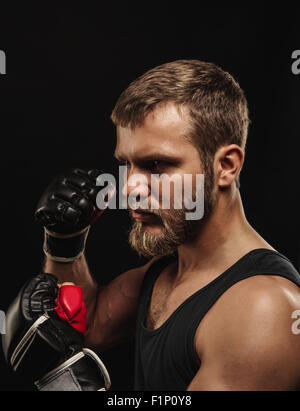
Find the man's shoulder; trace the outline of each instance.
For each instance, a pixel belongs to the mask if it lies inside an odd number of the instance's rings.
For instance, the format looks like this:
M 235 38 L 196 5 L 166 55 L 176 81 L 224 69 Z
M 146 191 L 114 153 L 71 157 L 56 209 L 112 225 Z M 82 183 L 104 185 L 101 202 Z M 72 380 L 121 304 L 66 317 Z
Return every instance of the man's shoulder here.
M 214 305 L 204 320 L 202 330 L 218 339 L 229 342 L 235 342 L 242 345 L 245 341 L 257 344 L 268 344 L 272 341 L 287 342 L 294 337 L 292 331 L 292 325 L 294 321 L 293 313 L 300 309 L 300 290 L 299 286 L 286 278 L 278 275 L 254 275 L 238 282 L 228 289 L 219 299 Z
M 197 331 L 195 343 L 198 356 L 203 363 L 211 361 L 211 366 L 216 368 L 221 375 L 225 375 L 227 381 L 233 381 L 233 386 L 239 386 L 239 380 L 247 385 L 261 388 L 266 387 L 298 387 L 300 379 L 300 342 L 299 331 L 300 288 L 295 284 L 284 277 L 269 275 L 256 275 L 240 281 L 226 291 L 207 314 Z
M 258 275 L 253 275 L 239 281 L 229 288 L 224 294 L 224 301 L 231 302 L 230 305 L 234 306 L 236 305 L 240 306 L 241 301 L 243 305 L 247 305 L 248 309 L 252 307 L 259 308 L 259 304 L 263 304 L 265 308 L 269 306 L 272 309 L 280 304 L 281 304 L 281 308 L 286 307 L 298 306 L 300 309 L 300 286 L 283 275 L 260 274 Z
M 293 310 L 300 309 L 300 287 L 296 284 L 283 276 L 277 275 L 265 275 L 261 274 L 251 276 L 236 283 L 227 290 L 216 303 L 213 309 L 217 315 L 221 312 L 231 320 L 235 318 L 239 321 L 248 321 L 252 318 L 258 320 L 266 319 L 273 320 L 278 322 L 281 318 L 287 321 L 291 318 L 291 314 Z
M 195 342 L 198 355 L 202 359 L 213 356 L 223 364 L 230 364 L 230 367 L 238 367 L 238 364 L 244 364 L 245 368 L 250 367 L 262 367 L 267 369 L 270 364 L 274 370 L 283 367 L 281 358 L 285 358 L 286 364 L 291 364 L 296 361 L 299 365 L 294 371 L 300 377 L 300 337 L 294 332 L 295 328 L 294 324 L 297 319 L 294 314 L 300 314 L 300 287 L 283 277 L 268 275 L 256 275 L 248 278 L 237 283 L 225 292 L 208 313 L 197 331 Z M 285 365 L 289 368 L 293 366 Z
M 220 299 L 219 305 L 231 307 L 236 310 L 236 314 L 242 315 L 241 305 L 247 307 L 248 316 L 253 310 L 254 314 L 263 306 L 264 313 L 268 308 L 272 313 L 275 310 L 288 310 L 293 307 L 300 307 L 300 275 L 289 259 L 284 255 L 272 248 L 258 248 L 253 250 L 248 254 L 252 267 L 248 274 L 244 277 L 243 272 L 237 273 L 238 280 L 226 290 Z M 240 266 L 241 271 L 246 267 Z

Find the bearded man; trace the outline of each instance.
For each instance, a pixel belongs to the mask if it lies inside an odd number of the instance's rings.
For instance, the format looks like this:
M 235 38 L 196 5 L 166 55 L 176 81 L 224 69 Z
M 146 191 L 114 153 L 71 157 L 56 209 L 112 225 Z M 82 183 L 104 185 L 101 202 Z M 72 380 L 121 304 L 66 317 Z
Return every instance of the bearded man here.
M 146 265 L 124 272 L 106 286 L 98 285 L 90 273 L 84 254 L 85 239 L 90 225 L 98 216 L 95 204 L 97 172 L 76 169 L 58 178 L 48 187 L 39 204 L 36 215 L 45 228 L 44 250 L 46 258 L 43 270 L 56 278 L 59 284 L 68 283 L 81 287 L 87 310 L 87 325 L 85 333 L 85 346 L 99 353 L 118 343 L 135 338 L 135 390 L 297 390 L 300 386 L 300 339 L 293 330 L 293 313 L 300 309 L 300 276 L 290 261 L 261 237 L 247 221 L 242 204 L 239 175 L 243 165 L 249 122 L 248 105 L 243 91 L 232 76 L 214 64 L 195 60 L 179 60 L 153 68 L 133 82 L 121 95 L 113 110 L 111 118 L 116 127 L 117 141 L 114 155 L 127 170 L 128 180 L 124 187 L 124 195 L 129 197 L 133 190 L 148 204 L 148 208 L 129 209 L 133 222 L 129 237 L 130 244 L 139 254 L 149 258 Z M 150 177 L 154 175 L 181 176 L 191 175 L 193 199 L 197 198 L 196 175 L 204 175 L 204 213 L 201 219 L 186 219 L 186 206 L 174 208 L 175 190 L 170 191 L 171 206 L 168 210 L 160 206 L 162 198 L 158 196 L 159 208 L 151 208 L 153 195 Z M 137 174 L 145 176 L 147 183 L 135 185 L 130 182 Z M 160 195 L 162 180 L 158 189 Z

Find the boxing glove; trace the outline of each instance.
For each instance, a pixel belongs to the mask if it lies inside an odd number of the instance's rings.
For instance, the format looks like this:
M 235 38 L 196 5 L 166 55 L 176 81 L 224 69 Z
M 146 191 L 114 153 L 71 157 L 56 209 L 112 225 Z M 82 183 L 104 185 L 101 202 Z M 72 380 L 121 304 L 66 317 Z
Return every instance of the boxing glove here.
M 102 214 L 104 210 L 97 207 L 96 198 L 100 191 L 105 192 L 107 199 L 111 198 L 116 188 L 109 185 L 106 192 L 101 186 L 97 186 L 97 178 L 100 174 L 100 171 L 95 169 L 88 171 L 76 168 L 70 170 L 61 174 L 52 181 L 42 195 L 37 205 L 35 213 L 35 218 L 44 228 L 44 240 L 43 249 L 45 254 L 50 258 L 56 261 L 65 262 L 73 261 L 82 255 L 84 251 L 86 240 L 90 227 Z
M 85 303 L 82 296 L 82 290 L 80 287 L 73 285 L 63 285 L 59 290 L 56 307 L 54 308 L 59 317 L 63 319 L 68 322 L 73 328 L 82 333 L 85 334 L 86 330 L 86 308 Z
M 72 285 L 66 285 L 59 288 L 55 277 L 51 274 L 42 273 L 27 282 L 22 288 L 15 300 L 10 306 L 6 314 L 6 333 L 2 337 L 2 345 L 5 358 L 13 370 L 34 383 L 38 390 L 45 391 L 86 391 L 107 390 L 110 386 L 110 378 L 105 366 L 97 355 L 92 351 L 83 347 L 86 324 L 86 310 L 80 287 Z

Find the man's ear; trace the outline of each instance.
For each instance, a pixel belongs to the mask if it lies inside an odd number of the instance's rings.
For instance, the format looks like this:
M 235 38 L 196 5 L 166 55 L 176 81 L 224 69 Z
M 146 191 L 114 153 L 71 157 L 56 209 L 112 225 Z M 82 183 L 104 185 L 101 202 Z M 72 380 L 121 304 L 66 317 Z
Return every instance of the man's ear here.
M 243 165 L 244 159 L 244 151 L 239 146 L 234 144 L 223 146 L 215 153 L 215 160 L 216 180 L 219 188 L 226 188 L 230 186 L 234 182 L 238 176 Z

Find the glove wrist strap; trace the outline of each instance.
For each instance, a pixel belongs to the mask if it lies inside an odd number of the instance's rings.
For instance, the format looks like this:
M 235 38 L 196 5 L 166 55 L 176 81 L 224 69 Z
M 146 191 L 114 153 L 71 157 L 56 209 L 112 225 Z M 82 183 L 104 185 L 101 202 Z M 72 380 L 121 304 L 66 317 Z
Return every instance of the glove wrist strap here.
M 98 356 L 92 351 L 84 347 L 81 351 L 77 353 L 44 376 L 39 380 L 34 383 L 39 391 L 105 391 L 109 389 L 111 385 L 109 374 L 105 366 Z
M 89 226 L 78 232 L 70 234 L 63 234 L 55 233 L 50 231 L 44 227 L 44 237 L 43 250 L 46 256 L 55 261 L 60 262 L 71 262 L 79 258 L 83 254 L 85 247 L 86 241 L 90 226 Z

